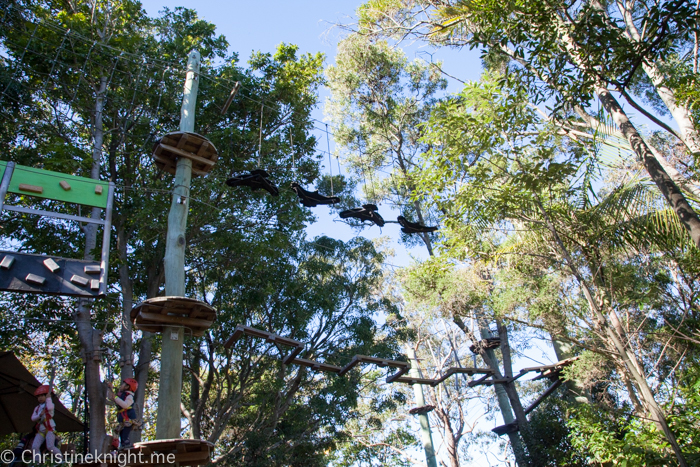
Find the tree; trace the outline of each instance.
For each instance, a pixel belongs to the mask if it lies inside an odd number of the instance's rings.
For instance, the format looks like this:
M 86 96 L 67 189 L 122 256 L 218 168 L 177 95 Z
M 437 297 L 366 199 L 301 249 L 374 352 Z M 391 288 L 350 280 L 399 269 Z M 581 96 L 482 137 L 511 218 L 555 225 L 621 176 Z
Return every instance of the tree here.
M 331 98 L 324 109 L 331 118 L 335 144 L 346 154 L 345 161 L 356 177 L 364 181 L 365 198 L 374 202 L 386 201 L 406 217 L 424 225 L 435 222 L 435 214 L 427 211 L 416 195 L 415 184 L 410 175 L 428 146 L 421 141 L 423 133 L 422 127 L 437 99 L 437 94 L 446 88 L 446 81 L 440 77 L 436 67 L 418 60 L 409 63 L 402 51 L 391 47 L 384 41 L 372 41 L 363 35 L 353 34 L 339 43 L 336 65 L 327 68 L 328 83 L 331 90 Z M 403 234 L 402 241 L 410 245 L 415 243 L 417 237 L 424 244 L 429 254 L 433 254 L 432 237 L 429 233 L 421 233 L 414 237 Z
M 594 94 L 620 129 L 654 182 L 676 213 L 696 245 L 700 246 L 700 223 L 692 206 L 644 139 L 608 88 L 614 84 L 623 93 L 642 63 L 647 63 L 650 72 L 660 69 L 658 62 L 662 62 L 677 48 L 688 48 L 696 13 L 689 4 L 669 2 L 640 6 L 639 10 L 623 9 L 620 14 L 625 17 L 617 23 L 608 16 L 610 12 L 595 1 L 573 6 L 552 2 L 508 3 L 496 2 L 475 4 L 466 2 L 409 2 L 376 0 L 368 2 L 358 10 L 361 31 L 366 34 L 400 36 L 415 35 L 441 45 L 484 47 L 488 53 L 512 62 L 511 72 L 517 75 L 532 96 L 535 105 L 554 98 L 557 111 L 590 106 Z M 672 81 L 656 76 L 651 79 L 663 94 Z M 688 129 L 689 141 L 695 138 L 689 117 L 678 124 Z M 634 39 L 633 25 L 637 30 L 643 29 L 642 24 L 655 25 L 644 30 L 645 37 Z M 674 111 L 674 115 L 691 115 L 686 108 L 684 112 Z
M 589 167 L 597 161 L 589 159 L 583 147 L 557 139 L 558 129 L 537 128 L 537 114 L 522 95 L 488 82 L 468 85 L 460 96 L 444 104 L 434 113 L 427 136 L 436 146 L 422 170 L 421 190 L 432 195 L 447 216 L 448 242 L 457 258 L 471 257 L 499 261 L 512 256 L 507 262 L 519 263 L 531 257 L 545 270 L 555 268 L 568 276 L 567 281 L 587 306 L 589 341 L 577 342 L 581 347 L 602 350 L 597 341 L 605 347 L 604 354 L 617 363 L 616 370 L 627 386 L 629 397 L 638 398 L 637 415 L 651 417 L 669 442 L 681 464 L 683 455 L 669 426 L 666 415 L 656 400 L 647 371 L 645 347 L 659 345 L 653 336 L 646 343 L 628 338 L 633 321 L 640 331 L 659 310 L 642 308 L 639 297 L 625 291 L 625 281 L 616 279 L 631 262 L 648 260 L 636 257 L 631 245 L 645 245 L 644 253 L 652 258 L 660 251 L 682 256 L 693 251 L 678 234 L 678 224 L 659 208 L 657 199 L 638 183 L 624 183 L 600 197 L 592 184 L 594 174 Z M 574 317 L 545 321 L 545 329 L 565 340 L 572 339 L 564 332 L 586 319 L 578 312 Z M 639 315 L 633 314 L 624 304 L 631 301 L 638 304 Z M 661 306 L 667 321 L 675 314 Z

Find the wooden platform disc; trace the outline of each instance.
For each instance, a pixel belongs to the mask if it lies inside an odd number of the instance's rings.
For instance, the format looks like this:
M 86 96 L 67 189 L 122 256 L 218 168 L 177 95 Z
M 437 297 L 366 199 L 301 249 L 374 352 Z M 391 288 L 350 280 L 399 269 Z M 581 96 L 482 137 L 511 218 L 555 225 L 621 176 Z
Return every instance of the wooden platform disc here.
M 218 157 L 218 152 L 214 145 L 209 140 L 202 136 L 195 133 L 185 132 L 174 132 L 165 135 L 153 145 L 153 157 L 157 167 L 171 174 L 175 174 L 178 159 L 184 157 L 192 160 L 192 177 L 205 175 L 213 168 Z
M 204 465 L 210 463 L 210 458 L 213 451 L 214 445 L 208 441 L 195 439 L 166 439 L 136 443 L 133 448 L 129 450 L 116 452 L 111 455 L 104 455 L 99 459 L 104 462 L 78 463 L 73 463 L 73 467 L 93 467 L 97 466 L 110 467 L 132 467 L 166 465 L 183 466 L 189 466 Z
M 181 326 L 190 330 L 195 337 L 201 336 L 213 323 L 216 318 L 216 313 L 215 309 L 203 302 L 191 298 L 172 296 L 158 297 L 146 300 L 134 306 L 131 312 L 131 320 L 137 329 L 150 332 L 162 332 L 166 326 Z
M 146 453 L 159 453 L 167 455 L 171 454 L 170 460 L 174 458 L 175 465 L 185 466 L 198 465 L 203 465 L 209 463 L 214 444 L 205 440 L 193 439 L 165 439 L 136 443 L 135 448 Z

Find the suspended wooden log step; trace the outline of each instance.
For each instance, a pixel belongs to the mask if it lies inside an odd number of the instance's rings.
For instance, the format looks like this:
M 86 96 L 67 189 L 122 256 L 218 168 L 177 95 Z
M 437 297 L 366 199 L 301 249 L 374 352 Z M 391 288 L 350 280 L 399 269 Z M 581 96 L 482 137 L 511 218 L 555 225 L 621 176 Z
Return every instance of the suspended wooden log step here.
M 190 330 L 195 337 L 202 336 L 207 329 L 211 326 L 216 318 L 216 310 L 204 302 L 190 298 L 173 296 L 150 298 L 138 304 L 132 310 L 130 316 L 135 327 L 140 330 L 151 332 L 162 332 L 165 326 L 180 326 Z
M 291 189 L 296 193 L 300 200 L 301 204 L 307 207 L 315 207 L 319 205 L 328 205 L 335 204 L 340 202 L 340 198 L 333 196 L 331 197 L 322 195 L 315 191 L 311 192 L 306 190 L 296 182 L 291 182 Z
M 422 384 L 434 387 L 443 382 L 454 374 L 464 374 L 471 376 L 478 374 L 486 374 L 485 378 L 494 374 L 493 370 L 485 368 L 475 368 L 471 367 L 463 368 L 449 368 L 441 377 L 436 379 L 416 378 L 409 376 L 403 376 L 391 381 L 387 380 L 387 382 L 395 382 L 413 384 Z
M 318 362 L 316 361 L 298 358 L 295 358 L 291 363 L 310 368 L 316 371 L 320 371 L 334 373 L 338 374 L 343 368 L 336 366 Z
M 182 157 L 192 160 L 192 176 L 203 176 L 210 172 L 215 165 L 218 155 L 217 149 L 208 139 L 195 133 L 187 132 L 174 132 L 165 135 L 153 145 L 153 157 L 157 167 L 173 175 L 176 173 L 177 160 Z
M 418 223 L 410 222 L 406 218 L 402 216 L 398 216 L 397 219 L 398 222 L 402 227 L 401 231 L 407 234 L 422 233 L 427 233 L 434 232 L 438 230 L 438 226 L 425 226 Z
M 392 380 L 393 381 L 386 381 L 389 383 L 395 383 L 393 382 L 402 383 L 407 383 L 412 385 L 417 384 L 434 386 L 436 384 L 436 380 L 427 378 L 411 377 L 412 376 L 405 377 L 407 376 L 403 376 Z
M 367 363 L 374 364 L 380 367 L 388 367 L 399 368 L 398 372 L 392 375 L 387 378 L 387 383 L 390 383 L 407 373 L 410 369 L 410 364 L 407 362 L 379 358 L 360 355 L 355 355 L 351 361 L 338 373 L 341 377 L 344 375 L 357 365 L 360 363 Z
M 577 356 L 554 363 L 550 365 L 545 365 L 534 367 L 525 368 L 520 370 L 519 374 L 512 378 L 512 380 L 516 380 L 525 375 L 531 372 L 539 372 L 540 374 L 532 380 L 547 379 L 554 381 L 561 379 L 561 373 L 564 369 L 572 364 L 580 358 Z
M 436 406 L 430 405 L 423 405 L 425 406 L 416 407 L 409 410 L 409 414 L 413 415 L 417 415 L 426 414 L 434 410 Z
M 385 224 L 384 219 L 377 213 L 378 207 L 373 204 L 366 204 L 359 208 L 354 208 L 342 211 L 339 214 L 340 218 L 344 219 L 349 218 L 356 218 L 362 221 L 369 221 L 382 228 Z
M 271 343 L 279 344 L 287 346 L 294 347 L 293 351 L 283 359 L 283 364 L 290 364 L 303 349 L 304 345 L 302 342 L 292 339 L 280 336 L 276 334 L 269 332 L 246 326 L 238 325 L 235 329 L 233 335 L 224 343 L 224 348 L 229 348 L 242 337 L 246 335 L 262 338 Z
M 492 338 L 487 338 L 477 342 L 471 345 L 470 349 L 473 353 L 478 354 L 484 350 L 489 350 L 498 348 L 500 345 L 500 337 L 494 337 Z
M 473 387 L 483 385 L 490 386 L 496 384 L 507 384 L 513 381 L 515 379 L 511 378 L 487 379 L 492 375 L 487 375 L 475 381 L 468 382 L 468 387 Z
M 491 430 L 491 431 L 499 436 L 500 436 L 511 433 L 516 432 L 520 429 L 516 421 L 511 423 L 507 424 L 496 427 Z

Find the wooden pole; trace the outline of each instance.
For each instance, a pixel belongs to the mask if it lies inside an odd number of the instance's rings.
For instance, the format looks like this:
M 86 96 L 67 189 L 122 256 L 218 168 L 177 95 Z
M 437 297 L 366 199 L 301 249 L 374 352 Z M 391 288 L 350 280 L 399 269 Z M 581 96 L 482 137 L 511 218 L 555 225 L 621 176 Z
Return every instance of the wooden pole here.
M 189 158 L 181 157 L 177 161 L 175 180 L 169 216 L 164 260 L 165 276 L 165 292 L 167 296 L 185 296 L 185 274 L 184 267 L 186 240 L 185 233 L 189 202 L 192 162 Z M 182 327 L 168 326 L 164 328 L 161 359 L 161 369 L 159 389 L 156 434 L 156 439 L 171 439 L 180 437 L 181 429 L 181 400 L 184 332 Z M 193 133 L 195 124 L 195 109 L 199 82 L 200 56 L 198 51 L 194 50 L 188 55 L 187 72 L 181 109 L 180 131 Z
M 437 467 L 436 459 L 430 427 L 428 413 L 418 415 L 421 428 L 422 441 L 426 457 L 426 462 L 429 467 Z M 407 355 L 412 367 L 409 372 L 410 376 L 416 378 L 422 378 L 419 368 L 415 350 L 407 344 Z M 423 391 L 421 384 L 414 384 L 413 387 L 414 388 L 415 402 L 418 407 L 424 407 L 425 403 Z

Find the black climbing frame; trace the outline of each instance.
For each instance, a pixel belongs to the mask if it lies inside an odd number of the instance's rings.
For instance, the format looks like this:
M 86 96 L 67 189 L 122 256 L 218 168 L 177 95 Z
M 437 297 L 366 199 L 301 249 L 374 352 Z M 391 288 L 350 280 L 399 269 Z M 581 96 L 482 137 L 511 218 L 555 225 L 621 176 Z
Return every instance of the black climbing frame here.
M 418 223 L 410 222 L 406 218 L 402 216 L 398 216 L 397 221 L 402 227 L 402 232 L 407 234 L 422 233 L 427 233 L 434 232 L 438 230 L 438 226 L 425 226 Z
M 306 190 L 296 182 L 291 182 L 291 189 L 296 193 L 300 200 L 301 204 L 307 207 L 315 207 L 319 205 L 331 205 L 340 202 L 340 198 L 333 196 L 330 197 L 319 194 L 317 190 L 312 192 Z
M 265 170 L 259 169 L 251 171 L 247 174 L 235 176 L 227 180 L 226 184 L 231 187 L 242 186 L 250 187 L 254 191 L 260 189 L 262 189 L 268 192 L 273 196 L 279 196 L 279 191 L 275 184 L 271 182 L 269 178 L 270 176 Z
M 366 204 L 359 208 L 354 208 L 340 212 L 339 215 L 341 219 L 352 218 L 356 218 L 364 221 L 368 221 L 372 222 L 380 227 L 383 227 L 385 223 L 384 219 L 376 212 L 378 209 L 376 205 L 372 204 Z

